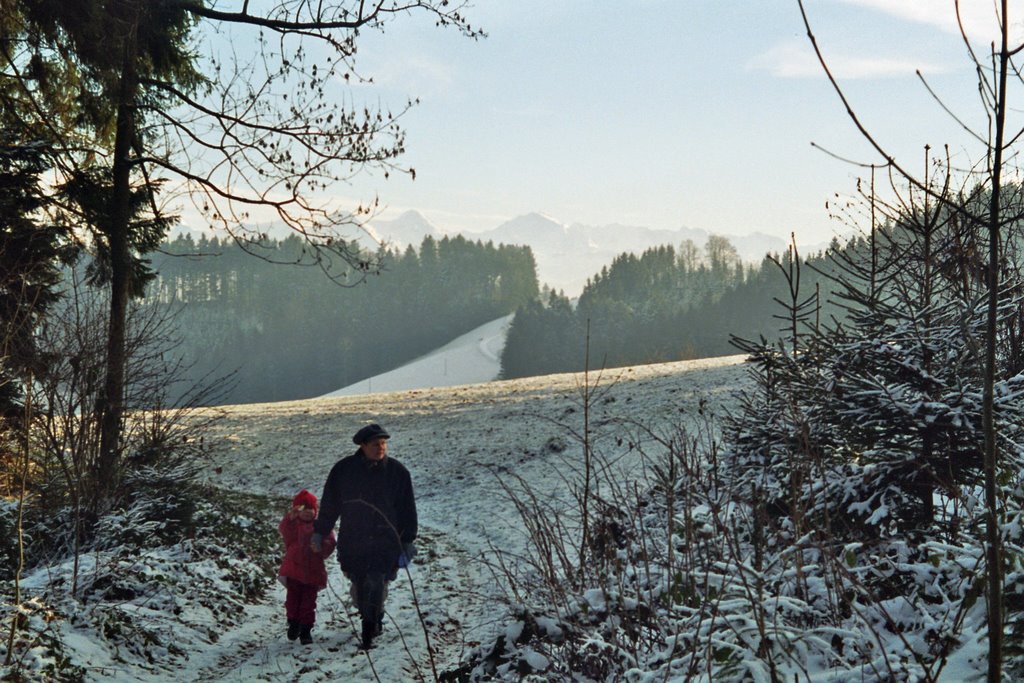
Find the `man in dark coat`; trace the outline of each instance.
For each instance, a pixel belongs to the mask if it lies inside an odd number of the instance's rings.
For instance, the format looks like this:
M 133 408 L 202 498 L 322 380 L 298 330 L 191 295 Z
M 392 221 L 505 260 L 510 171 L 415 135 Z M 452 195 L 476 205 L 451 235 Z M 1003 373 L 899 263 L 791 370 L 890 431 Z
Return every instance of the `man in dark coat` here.
M 360 447 L 354 454 L 337 461 L 331 470 L 325 484 L 311 542 L 312 548 L 318 551 L 322 539 L 328 536 L 338 521 L 337 555 L 342 571 L 352 584 L 351 592 L 362 618 L 362 646 L 368 649 L 381 630 L 388 582 L 396 577 L 398 566 L 410 560 L 415 551 L 413 542 L 417 535 L 417 515 L 410 473 L 401 463 L 387 456 L 388 433 L 379 424 L 370 424 L 357 431 L 352 440 Z

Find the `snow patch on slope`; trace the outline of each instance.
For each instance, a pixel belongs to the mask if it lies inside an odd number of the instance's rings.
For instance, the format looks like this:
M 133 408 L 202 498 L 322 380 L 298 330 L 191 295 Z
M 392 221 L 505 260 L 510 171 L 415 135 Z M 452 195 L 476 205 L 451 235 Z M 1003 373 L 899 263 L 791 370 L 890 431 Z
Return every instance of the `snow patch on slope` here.
M 385 392 L 446 387 L 495 381 L 500 373 L 500 357 L 504 347 L 507 333 L 514 314 L 510 314 L 485 324 L 459 337 L 442 347 L 398 368 L 328 393 L 320 398 L 326 398 Z

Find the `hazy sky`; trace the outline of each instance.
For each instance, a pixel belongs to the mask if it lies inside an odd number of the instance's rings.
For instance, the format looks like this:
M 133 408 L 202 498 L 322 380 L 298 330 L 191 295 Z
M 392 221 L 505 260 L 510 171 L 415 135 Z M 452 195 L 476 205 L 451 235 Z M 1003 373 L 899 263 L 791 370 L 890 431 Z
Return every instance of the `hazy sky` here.
M 872 163 L 879 160 L 858 134 L 813 56 L 796 0 L 476 0 L 466 14 L 489 33 L 487 38 L 474 42 L 414 16 L 395 21 L 383 34 L 367 33 L 360 44 L 359 66 L 377 82 L 364 91 L 389 106 L 417 96 L 421 103 L 406 116 L 407 162 L 418 176 L 366 177 L 340 191 L 362 199 L 377 193 L 388 208 L 385 218 L 414 207 L 442 228 L 487 229 L 515 216 L 537 210 L 566 223 L 622 223 L 669 229 L 683 226 L 736 234 L 758 231 L 784 236 L 795 230 L 802 241 L 822 240 L 846 228 L 829 217 L 824 203 L 837 193 L 849 196 L 863 171 L 812 148 L 812 141 L 844 157 Z M 863 122 L 909 166 L 923 168 L 923 146 L 950 144 L 958 164 L 979 160 L 980 148 L 934 101 L 914 74 L 920 68 L 933 88 L 960 117 L 984 131 L 974 74 L 954 25 L 953 0 L 807 0 L 806 9 L 818 40 Z M 965 0 L 965 16 L 982 52 L 994 33 L 991 0 Z

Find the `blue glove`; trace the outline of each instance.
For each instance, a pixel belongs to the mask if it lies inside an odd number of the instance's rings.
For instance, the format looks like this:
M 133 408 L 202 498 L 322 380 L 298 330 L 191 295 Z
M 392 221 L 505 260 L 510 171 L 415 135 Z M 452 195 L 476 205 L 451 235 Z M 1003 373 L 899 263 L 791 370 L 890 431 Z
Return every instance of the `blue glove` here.
M 417 552 L 415 546 L 412 542 L 410 542 L 403 545 L 403 549 L 398 558 L 398 568 L 404 568 L 410 565 Z

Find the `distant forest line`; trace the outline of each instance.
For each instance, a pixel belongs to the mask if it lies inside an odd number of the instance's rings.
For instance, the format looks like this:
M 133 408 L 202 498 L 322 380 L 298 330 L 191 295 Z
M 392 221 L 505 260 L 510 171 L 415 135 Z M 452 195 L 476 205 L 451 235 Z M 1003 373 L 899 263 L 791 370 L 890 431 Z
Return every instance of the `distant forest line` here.
M 500 364 L 504 378 L 582 370 L 588 347 L 591 369 L 716 356 L 735 352 L 729 336 L 779 338 L 776 298 L 786 297 L 787 285 L 778 267 L 767 258 L 760 264 L 743 264 L 728 239 L 713 235 L 701 249 L 691 241 L 650 249 L 639 255 L 624 253 L 591 279 L 575 304 L 563 293 L 539 288 L 533 254 L 528 247 L 474 242 L 461 237 L 425 238 L 417 249 L 382 250 L 383 269 L 366 275 L 315 261 L 296 236 L 242 247 L 234 242 L 181 235 L 153 255 L 154 278 L 141 305 L 169 307 L 177 320 L 179 343 L 175 351 L 188 370 L 168 398 L 175 400 L 197 383 L 218 382 L 214 403 L 248 403 L 306 398 L 321 395 L 399 366 L 490 320 L 516 312 Z M 823 279 L 816 270 L 829 267 L 822 255 L 811 255 L 802 271 L 804 292 Z M 835 313 L 822 304 L 823 315 Z
M 760 264 L 743 264 L 727 238 L 712 236 L 702 250 L 688 239 L 677 248 L 669 245 L 648 249 L 639 256 L 626 252 L 588 281 L 575 307 L 565 295 L 549 291 L 543 299 L 530 301 L 519 308 L 511 326 L 501 360 L 503 379 L 583 370 L 589 357 L 590 370 L 718 356 L 740 352 L 730 341 L 731 337 L 778 340 L 788 322 L 780 318 L 780 301 L 788 301 L 792 295 L 783 269 L 798 268 L 801 296 L 805 307 L 814 306 L 823 320 L 841 313 L 828 299 L 833 282 L 822 274 L 833 270 L 833 263 L 821 253 L 804 257 L 798 254 L 767 255 Z
M 188 372 L 169 398 L 173 401 L 198 382 L 220 382 L 216 403 L 247 403 L 307 398 L 327 393 L 403 364 L 484 323 L 510 313 L 539 296 L 535 262 L 530 248 L 469 241 L 462 237 L 425 238 L 418 249 L 382 250 L 380 273 L 364 274 L 316 260 L 297 236 L 240 247 L 234 241 L 180 236 L 152 255 L 156 275 L 141 306 L 167 306 L 178 320 L 179 343 L 174 353 L 183 359 Z

